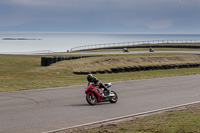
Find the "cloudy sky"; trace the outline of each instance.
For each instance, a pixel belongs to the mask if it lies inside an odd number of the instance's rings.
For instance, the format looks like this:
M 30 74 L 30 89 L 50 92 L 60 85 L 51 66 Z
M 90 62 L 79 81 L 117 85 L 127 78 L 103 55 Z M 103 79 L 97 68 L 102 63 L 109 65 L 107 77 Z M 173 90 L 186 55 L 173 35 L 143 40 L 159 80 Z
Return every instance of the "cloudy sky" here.
M 123 32 L 146 33 L 200 33 L 200 0 L 0 0 L 0 32 L 11 31 L 27 31 L 58 32 Z

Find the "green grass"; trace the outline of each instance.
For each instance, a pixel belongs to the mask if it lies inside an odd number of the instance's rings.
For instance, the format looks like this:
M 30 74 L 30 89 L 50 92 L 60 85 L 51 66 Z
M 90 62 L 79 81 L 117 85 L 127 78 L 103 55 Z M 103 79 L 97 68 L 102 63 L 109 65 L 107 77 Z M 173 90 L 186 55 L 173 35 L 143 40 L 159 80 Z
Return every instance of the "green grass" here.
M 182 63 L 191 62 L 200 62 L 200 55 L 196 54 L 180 54 L 172 53 L 174 54 L 162 53 L 159 54 L 153 53 L 149 54 L 125 55 L 107 55 L 100 57 L 85 58 L 73 60 L 58 62 L 47 67 L 40 66 L 41 60 L 41 56 L 35 55 L 0 55 L 0 92 L 12 91 L 16 91 L 28 89 L 34 89 L 52 87 L 65 86 L 85 84 L 87 83 L 85 75 L 77 75 L 73 74 L 73 71 L 80 70 L 78 71 L 84 70 L 83 71 L 99 69 L 108 69 L 112 67 L 145 65 L 152 64 Z M 200 132 L 200 108 L 196 108 L 192 110 L 183 111 L 179 112 L 171 112 L 158 115 L 141 118 L 117 125 L 105 126 L 99 129 L 95 129 L 87 132 L 119 132 L 150 133 L 158 132 L 162 133 L 166 133 L 170 132 L 174 133 L 195 132 Z M 184 69 L 157 70 L 151 71 L 146 71 L 136 72 L 104 74 L 99 74 L 93 75 L 99 78 L 102 82 L 106 82 L 121 81 L 139 79 L 173 76 L 181 75 L 200 74 L 200 68 L 186 68 Z
M 44 88 L 51 87 L 64 86 L 73 85 L 84 84 L 78 81 L 84 81 L 83 78 L 74 76 L 72 73 L 72 71 L 67 68 L 61 68 L 59 69 L 60 64 L 64 62 L 60 62 L 48 67 L 44 67 L 40 66 L 41 58 L 40 56 L 20 56 L 6 55 L 8 56 L 1 55 L 0 58 L 1 65 L 0 76 L 0 83 L 1 81 L 0 87 L 0 91 L 15 91 L 27 89 L 31 89 Z
M 187 109 L 184 109 L 176 111 L 169 111 L 164 113 L 147 116 L 144 117 L 134 118 L 131 120 L 125 122 L 114 124 L 109 124 L 106 126 L 104 126 L 90 130 L 83 131 L 83 133 L 101 133 L 105 132 L 110 133 L 119 133 L 123 132 L 128 133 L 199 133 L 200 131 L 200 107 L 198 106 L 194 106 L 196 107 L 191 107 Z
M 99 57 L 81 60 L 73 61 L 71 64 L 72 67 L 74 71 L 87 71 L 104 70 L 108 70 L 111 68 L 122 67 L 133 66 L 152 65 L 170 64 L 189 63 L 200 62 L 200 57 L 199 55 L 187 54 L 180 54 L 152 53 L 149 53 L 147 54 L 126 55 L 108 55 L 103 57 Z M 88 67 L 83 67 L 83 66 L 87 66 Z M 77 65 L 78 63 L 78 67 Z
M 113 67 L 134 66 L 140 65 L 157 64 L 177 63 L 194 62 L 200 62 L 200 55 L 194 54 L 170 54 L 164 53 L 159 54 L 154 53 L 150 54 L 124 55 L 107 55 L 100 57 L 84 58 L 73 60 L 58 62 L 47 67 L 40 66 L 41 60 L 41 56 L 35 55 L 0 55 L 0 92 L 11 91 L 15 91 L 29 89 L 33 89 L 53 87 L 66 86 L 85 84 L 87 83 L 86 79 L 86 75 L 77 75 L 73 74 L 73 71 L 81 71 L 104 70 L 109 69 Z M 106 82 L 121 81 L 139 79 L 161 77 L 183 75 L 195 74 L 200 73 L 200 68 L 191 68 L 189 69 L 178 69 L 150 71 L 133 72 L 125 73 L 99 74 L 93 75 L 99 78 L 102 82 Z

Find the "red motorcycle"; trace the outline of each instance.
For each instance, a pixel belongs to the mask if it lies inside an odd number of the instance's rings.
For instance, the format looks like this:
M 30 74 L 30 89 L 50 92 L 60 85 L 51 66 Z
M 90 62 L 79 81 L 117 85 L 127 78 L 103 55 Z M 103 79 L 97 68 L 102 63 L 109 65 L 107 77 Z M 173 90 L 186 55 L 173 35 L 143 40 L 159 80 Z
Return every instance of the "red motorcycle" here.
M 113 91 L 107 90 L 109 89 L 108 88 L 112 86 L 112 84 L 110 83 L 105 84 L 105 86 L 107 89 L 102 88 L 100 86 L 96 86 L 94 83 L 90 83 L 86 88 L 85 90 L 86 98 L 87 102 L 91 105 L 94 105 L 101 102 L 107 102 L 109 101 L 111 103 L 116 103 L 118 99 L 118 98 L 117 94 Z

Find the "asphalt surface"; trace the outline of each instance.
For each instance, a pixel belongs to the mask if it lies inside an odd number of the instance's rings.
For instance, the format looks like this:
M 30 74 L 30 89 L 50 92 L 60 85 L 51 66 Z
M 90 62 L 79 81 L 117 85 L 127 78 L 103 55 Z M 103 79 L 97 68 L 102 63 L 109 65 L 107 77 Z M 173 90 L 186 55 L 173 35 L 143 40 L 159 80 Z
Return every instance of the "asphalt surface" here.
M 100 54 L 112 54 L 110 55 L 115 54 L 136 54 L 147 53 L 151 53 L 148 51 L 133 51 L 127 52 L 117 51 L 113 51 L 97 52 L 89 52 L 85 51 L 87 52 L 75 52 L 69 53 L 63 52 L 59 52 L 43 53 L 10 53 L 10 54 L 25 55 L 78 55 L 82 54 L 80 55 L 84 54 L 82 55 L 86 54 L 87 56 L 87 54 L 91 55 Z M 200 54 L 200 51 L 156 51 L 153 53 L 193 53 Z M 7 54 L 9 54 L 8 52 Z
M 53 88 L 33 90 L 29 90 L 14 92 L 10 92 L 0 93 L 0 133 L 35 133 L 48 131 L 63 128 L 69 127 L 82 124 L 114 118 L 132 114 L 164 108 L 178 105 L 188 103 L 195 102 L 200 100 L 200 75 L 179 76 L 160 78 L 138 80 L 121 82 L 114 82 L 111 89 L 118 93 L 119 100 L 116 104 L 104 103 L 99 104 L 95 106 L 91 106 L 86 102 L 84 93 L 85 87 L 84 85 L 77 86 Z
M 71 55 L 76 54 L 93 54 L 91 55 L 96 54 L 136 54 L 147 53 L 151 53 L 148 51 L 132 51 L 128 52 L 116 51 L 108 51 L 104 52 L 79 52 L 75 53 L 77 52 L 71 53 L 62 53 L 68 55 L 73 54 Z M 200 54 L 200 51 L 156 51 L 153 53 L 191 53 Z

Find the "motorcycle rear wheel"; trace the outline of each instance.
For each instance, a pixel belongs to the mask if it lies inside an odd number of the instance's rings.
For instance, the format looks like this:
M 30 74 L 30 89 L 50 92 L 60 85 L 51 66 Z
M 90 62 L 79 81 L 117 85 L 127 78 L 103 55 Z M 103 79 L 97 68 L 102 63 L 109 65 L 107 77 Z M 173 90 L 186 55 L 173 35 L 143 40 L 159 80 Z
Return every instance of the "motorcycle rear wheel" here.
M 116 93 L 113 91 L 110 92 L 113 93 L 115 96 L 110 99 L 109 102 L 112 103 L 116 103 L 118 101 L 118 97 Z
M 97 104 L 97 100 L 96 96 L 95 96 L 91 94 L 86 94 L 86 98 L 87 102 L 91 105 L 96 105 Z

